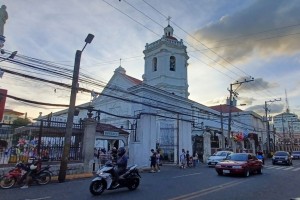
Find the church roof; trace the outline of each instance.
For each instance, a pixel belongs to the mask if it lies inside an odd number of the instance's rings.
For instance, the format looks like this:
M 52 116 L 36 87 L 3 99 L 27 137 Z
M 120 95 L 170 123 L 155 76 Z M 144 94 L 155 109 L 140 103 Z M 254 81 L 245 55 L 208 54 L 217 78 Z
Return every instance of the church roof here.
M 215 110 L 219 112 L 228 113 L 229 113 L 229 106 L 225 104 L 221 104 L 223 105 L 210 106 L 210 108 Z M 231 107 L 231 112 L 242 112 L 244 111 L 234 106 Z
M 173 40 L 174 40 L 178 41 L 175 37 L 171 36 L 166 36 L 166 38 Z
M 123 74 L 125 77 L 131 81 L 136 84 L 140 84 L 143 82 L 140 80 L 125 74 Z

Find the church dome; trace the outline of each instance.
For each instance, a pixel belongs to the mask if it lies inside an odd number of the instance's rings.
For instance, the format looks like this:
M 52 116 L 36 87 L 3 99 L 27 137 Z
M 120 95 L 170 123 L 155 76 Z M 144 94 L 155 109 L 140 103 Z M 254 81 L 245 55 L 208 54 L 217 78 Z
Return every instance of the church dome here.
M 120 66 L 115 70 L 115 74 L 117 71 L 117 73 L 126 74 L 126 70 L 122 67 Z
M 168 25 L 168 26 L 164 28 L 164 37 L 169 38 L 167 39 L 178 40 L 173 36 L 174 28 L 173 30 L 172 26 Z

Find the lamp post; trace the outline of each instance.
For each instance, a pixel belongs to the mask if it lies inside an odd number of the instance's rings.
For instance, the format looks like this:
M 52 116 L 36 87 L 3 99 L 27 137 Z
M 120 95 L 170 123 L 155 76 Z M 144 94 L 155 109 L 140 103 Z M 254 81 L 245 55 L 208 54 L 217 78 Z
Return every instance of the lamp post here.
M 264 105 L 265 113 L 265 120 L 266 124 L 267 136 L 267 153 L 270 153 L 271 146 L 270 143 L 270 126 L 268 116 L 268 111 L 271 111 L 268 108 L 268 104 L 266 103 L 272 103 L 277 101 L 281 101 L 281 98 L 277 99 L 271 100 L 268 101 L 265 101 L 265 107 Z
M 5 58 L 4 58 L 1 60 L 0 61 L 1 62 L 11 59 L 14 59 L 15 55 L 16 57 L 17 51 L 15 51 L 11 53 L 9 57 Z M 0 77 L 1 79 L 4 73 L 5 72 L 1 70 L 1 67 L 0 70 Z M 5 52 L 2 48 L 1 50 L 1 54 L 4 54 Z
M 72 132 L 73 126 L 73 122 L 75 107 L 76 95 L 78 91 L 77 84 L 78 84 L 79 74 L 80 65 L 81 55 L 87 44 L 92 42 L 94 35 L 90 34 L 89 33 L 87 37 L 85 40 L 85 44 L 82 50 L 78 50 L 76 51 L 74 67 L 74 68 L 71 91 L 70 102 L 68 111 L 68 115 L 66 127 L 66 131 L 64 143 L 63 153 L 62 155 L 60 167 L 58 179 L 59 182 L 63 182 L 65 181 L 67 166 L 69 155 L 71 143 Z

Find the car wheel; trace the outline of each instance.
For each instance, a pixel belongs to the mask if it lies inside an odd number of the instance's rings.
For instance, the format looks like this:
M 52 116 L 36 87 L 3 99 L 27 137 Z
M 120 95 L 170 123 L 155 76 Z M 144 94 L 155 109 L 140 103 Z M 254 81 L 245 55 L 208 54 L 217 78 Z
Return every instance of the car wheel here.
M 249 169 L 246 169 L 244 175 L 245 177 L 249 177 L 250 176 L 250 172 Z
M 217 171 L 218 175 L 221 176 L 223 175 L 223 172 L 221 171 Z
M 262 168 L 262 167 L 258 169 L 257 172 L 258 174 L 262 174 L 263 169 Z

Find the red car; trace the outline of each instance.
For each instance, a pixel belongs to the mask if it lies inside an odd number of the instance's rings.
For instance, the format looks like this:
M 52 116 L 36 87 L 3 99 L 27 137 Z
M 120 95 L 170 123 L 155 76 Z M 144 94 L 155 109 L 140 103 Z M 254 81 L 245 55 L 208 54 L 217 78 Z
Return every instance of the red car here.
M 233 153 L 228 156 L 227 159 L 216 164 L 215 169 L 218 174 L 219 175 L 232 174 L 236 174 L 243 175 L 247 178 L 251 173 L 255 173 L 262 174 L 262 171 L 263 165 L 262 161 L 257 159 L 255 154 L 248 153 Z

